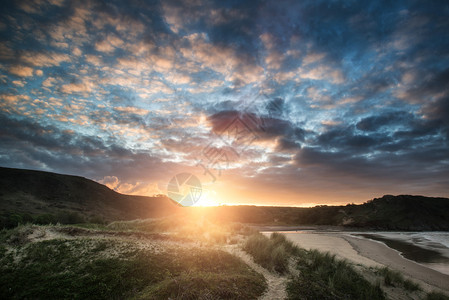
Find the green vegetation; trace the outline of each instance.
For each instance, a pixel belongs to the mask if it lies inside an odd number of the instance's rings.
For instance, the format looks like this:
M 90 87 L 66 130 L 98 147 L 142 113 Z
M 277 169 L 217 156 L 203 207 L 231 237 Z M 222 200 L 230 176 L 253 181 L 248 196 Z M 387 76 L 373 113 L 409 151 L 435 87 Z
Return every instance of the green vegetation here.
M 253 256 L 255 262 L 267 269 L 282 274 L 287 273 L 288 271 L 289 258 L 294 254 L 298 254 L 299 249 L 293 245 L 293 243 L 287 240 L 283 234 L 273 233 L 270 238 L 268 238 L 259 232 L 248 237 L 243 248 L 246 252 Z
M 148 287 L 137 296 L 136 299 L 255 299 L 263 293 L 266 287 L 265 279 L 261 276 L 236 274 L 235 271 L 224 274 L 197 271 L 196 273 L 191 272 L 185 272 L 175 278 L 168 278 L 158 284 Z
M 385 285 L 394 287 L 401 286 L 407 290 L 410 291 L 418 291 L 422 290 L 419 284 L 415 283 L 409 279 L 405 279 L 402 274 L 396 271 L 390 270 L 388 267 L 378 268 L 378 273 L 384 277 L 384 281 Z
M 223 299 L 255 299 L 263 294 L 267 287 L 266 279 L 236 257 L 219 249 L 224 244 L 239 244 L 243 234 L 249 234 L 242 246 L 258 264 L 271 271 L 285 275 L 287 280 L 287 299 L 386 299 L 382 288 L 390 286 L 409 291 L 412 295 L 428 299 L 449 299 L 443 294 L 434 292 L 426 295 L 417 284 L 404 278 L 400 273 L 384 268 L 371 269 L 371 274 L 378 277 L 377 284 L 370 283 L 346 261 L 336 259 L 332 254 L 298 248 L 283 235 L 276 232 L 268 237 L 240 224 L 218 225 L 201 219 L 179 220 L 165 219 L 139 220 L 127 222 L 117 222 L 109 225 L 99 224 L 61 225 L 55 226 L 23 225 L 13 229 L 0 231 L 0 299 Z
M 163 298 L 184 299 L 254 299 L 261 295 L 266 288 L 266 282 L 262 275 L 258 274 L 236 257 L 221 250 L 193 247 L 182 247 L 173 244 L 152 240 L 127 240 L 120 236 L 104 238 L 100 235 L 93 237 L 62 238 L 33 241 L 29 239 L 30 235 L 38 238 L 41 231 L 49 230 L 58 231 L 55 227 L 23 226 L 12 230 L 2 231 L 0 253 L 0 298 L 5 299 L 159 299 Z
M 32 215 L 27 213 L 14 213 L 6 214 L 0 217 L 0 228 L 13 228 L 17 226 L 30 223 L 33 224 L 44 225 L 61 223 L 59 224 L 75 224 L 84 223 L 88 221 L 100 224 L 105 222 L 99 217 L 92 217 L 88 219 L 84 217 L 80 214 L 76 212 L 70 211 L 60 211 L 54 214 L 48 214 L 50 213 Z
M 155 219 L 127 221 L 121 221 L 113 222 L 106 226 L 106 229 L 117 231 L 135 232 L 156 233 L 164 232 L 169 233 L 174 237 L 181 239 L 194 241 L 202 243 L 213 244 L 222 244 L 231 243 L 236 244 L 238 240 L 235 235 L 249 235 L 257 232 L 249 227 L 239 223 L 215 223 L 210 221 L 204 217 L 204 212 L 199 208 L 198 210 L 194 209 L 190 211 L 190 214 L 186 214 L 182 218 L 177 215 L 163 218 Z
M 427 295 L 425 299 L 428 300 L 449 300 L 449 297 L 446 295 L 442 293 L 436 292 L 432 292 L 428 294 Z
M 259 233 L 248 237 L 247 241 L 244 245 L 244 250 L 250 254 L 258 264 L 270 270 L 282 273 L 287 273 L 290 258 L 294 261 L 296 270 L 291 270 L 291 277 L 287 284 L 288 299 L 385 299 L 384 295 L 379 285 L 373 285 L 363 278 L 364 277 L 355 271 L 351 265 L 345 261 L 334 259 L 336 258 L 328 253 L 324 254 L 315 250 L 309 251 L 298 248 L 285 238 L 283 234 L 273 233 L 269 238 Z
M 374 285 L 370 283 L 347 262 L 343 260 L 337 260 L 334 255 L 313 250 L 311 251 L 301 251 L 297 258 L 296 267 L 298 271 L 287 284 L 288 299 L 385 299 L 384 294 L 379 285 Z

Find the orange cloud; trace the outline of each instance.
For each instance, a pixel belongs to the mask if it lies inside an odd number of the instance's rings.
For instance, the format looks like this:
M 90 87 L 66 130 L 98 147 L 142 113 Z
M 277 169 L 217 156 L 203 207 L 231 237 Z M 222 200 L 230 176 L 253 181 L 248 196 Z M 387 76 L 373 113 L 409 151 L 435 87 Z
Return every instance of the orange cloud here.
M 310 53 L 312 54 L 308 54 L 303 60 L 303 64 L 304 66 L 321 60 L 325 56 L 324 54 L 316 53 Z
M 114 35 L 109 35 L 107 38 L 95 44 L 95 49 L 100 52 L 104 52 L 108 53 L 113 51 L 118 47 L 122 46 L 125 43 L 121 39 Z
M 135 107 L 117 107 L 113 109 L 121 112 L 131 113 L 139 115 L 145 115 L 149 113 L 150 111 L 148 110 Z
M 33 76 L 33 68 L 25 66 L 21 66 L 17 65 L 10 68 L 9 71 L 11 74 L 22 77 L 28 77 Z
M 239 57 L 233 49 L 214 45 L 207 42 L 205 34 L 195 34 L 188 35 L 186 38 L 191 44 L 191 46 L 183 48 L 180 50 L 184 57 L 198 64 L 203 68 L 209 68 L 223 75 L 228 81 L 239 80 L 244 83 L 251 83 L 262 79 L 263 73 L 263 68 L 259 66 L 248 63 L 247 59 L 243 57 Z
M 27 52 L 21 56 L 21 61 L 34 66 L 43 67 L 58 66 L 63 62 L 67 62 L 71 61 L 70 57 L 66 54 L 51 52 L 45 53 Z
M 135 184 L 120 181 L 116 176 L 106 176 L 97 182 L 105 185 L 111 189 L 115 191 L 123 194 L 134 195 L 148 196 L 152 196 L 156 194 L 162 194 L 163 192 L 159 188 L 157 183 L 136 182 Z

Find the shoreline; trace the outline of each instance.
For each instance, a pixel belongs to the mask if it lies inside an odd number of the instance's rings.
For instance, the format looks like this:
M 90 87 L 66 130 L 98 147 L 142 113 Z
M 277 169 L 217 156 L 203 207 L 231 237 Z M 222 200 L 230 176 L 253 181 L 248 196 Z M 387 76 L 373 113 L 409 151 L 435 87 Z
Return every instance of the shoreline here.
M 399 251 L 391 248 L 382 242 L 360 237 L 350 235 L 349 232 L 325 231 L 313 231 L 310 227 L 307 229 L 303 228 L 296 231 L 286 230 L 282 230 L 285 236 L 290 240 L 299 246 L 306 249 L 313 249 L 334 254 L 341 259 L 346 259 L 358 265 L 362 265 L 366 267 L 381 267 L 386 266 L 401 273 L 406 276 L 420 283 L 424 289 L 429 290 L 437 289 L 444 292 L 449 292 L 449 275 L 443 273 L 403 257 Z M 270 232 L 263 232 L 265 234 L 269 236 Z
M 354 250 L 361 255 L 367 257 L 380 264 L 396 270 L 409 277 L 431 286 L 436 287 L 446 292 L 449 292 L 449 275 L 437 271 L 426 266 L 403 257 L 398 250 L 393 249 L 381 242 L 367 239 L 363 239 L 345 235 L 340 236 L 350 243 Z

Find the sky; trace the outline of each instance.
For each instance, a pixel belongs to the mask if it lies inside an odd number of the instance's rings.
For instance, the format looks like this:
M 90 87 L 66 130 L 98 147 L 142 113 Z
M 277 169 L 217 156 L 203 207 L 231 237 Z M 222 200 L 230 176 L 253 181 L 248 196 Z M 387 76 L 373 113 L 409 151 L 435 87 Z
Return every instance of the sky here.
M 0 166 L 31 169 L 83 176 L 98 181 L 121 193 L 143 195 L 166 194 L 171 180 L 181 173 L 193 175 L 201 183 L 202 193 L 197 205 L 238 204 L 307 206 L 321 204 L 360 203 L 385 194 L 415 194 L 449 197 L 449 2 L 445 1 L 164 1 L 87 1 L 35 0 L 31 1 L 3 1 L 0 5 Z

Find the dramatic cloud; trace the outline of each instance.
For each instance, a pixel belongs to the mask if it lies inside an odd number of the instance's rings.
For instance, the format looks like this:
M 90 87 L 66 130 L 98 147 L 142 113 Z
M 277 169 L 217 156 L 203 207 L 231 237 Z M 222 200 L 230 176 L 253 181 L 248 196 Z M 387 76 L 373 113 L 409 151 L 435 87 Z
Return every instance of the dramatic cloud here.
M 53 171 L 87 176 L 123 193 L 142 194 L 164 193 L 170 178 L 182 171 L 198 175 L 213 203 L 287 204 L 357 202 L 385 194 L 407 193 L 449 196 L 449 4 L 444 1 L 377 1 L 373 3 L 336 1 L 214 1 L 192 0 L 154 1 L 45 1 L 32 0 L 3 3 L 0 17 L 0 165 Z

